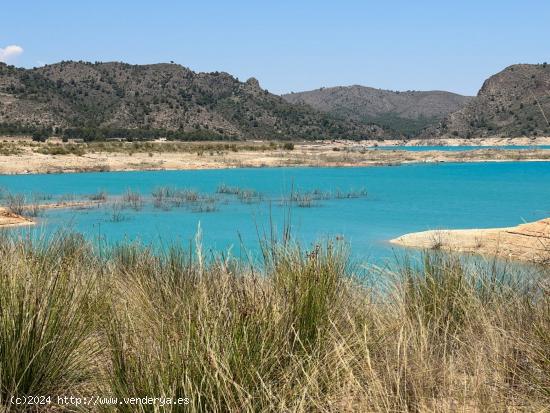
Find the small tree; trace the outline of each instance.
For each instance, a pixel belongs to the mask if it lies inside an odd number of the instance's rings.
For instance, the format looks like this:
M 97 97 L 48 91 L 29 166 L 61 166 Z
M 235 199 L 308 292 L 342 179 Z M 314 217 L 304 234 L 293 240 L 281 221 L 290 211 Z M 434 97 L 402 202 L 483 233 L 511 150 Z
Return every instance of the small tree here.
M 45 131 L 34 131 L 32 135 L 32 140 L 36 142 L 46 142 L 48 135 Z

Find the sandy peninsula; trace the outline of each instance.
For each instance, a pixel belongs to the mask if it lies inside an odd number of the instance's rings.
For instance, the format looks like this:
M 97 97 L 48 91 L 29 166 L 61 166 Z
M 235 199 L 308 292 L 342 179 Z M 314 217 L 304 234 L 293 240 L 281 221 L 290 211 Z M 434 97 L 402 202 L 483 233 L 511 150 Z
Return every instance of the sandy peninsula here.
M 12 227 L 33 225 L 34 221 L 33 220 L 11 212 L 4 208 L 0 207 L 0 228 L 7 228 Z
M 550 161 L 550 150 L 533 146 L 528 149 L 511 149 L 503 150 L 493 147 L 503 145 L 539 145 L 550 144 L 550 138 L 526 138 L 506 139 L 488 138 L 483 140 L 473 140 L 465 142 L 457 140 L 440 140 L 437 144 L 450 145 L 462 144 L 488 146 L 480 149 L 460 151 L 427 150 L 423 151 L 381 150 L 375 145 L 392 147 L 399 145 L 412 146 L 431 145 L 435 142 L 415 140 L 402 141 L 398 140 L 378 142 L 374 141 L 336 141 L 294 142 L 293 144 L 255 141 L 231 142 L 120 142 L 66 143 L 53 139 L 44 144 L 20 139 L 5 139 L 0 142 L 0 174 L 26 174 L 107 171 L 177 170 L 273 167 L 357 167 L 422 163 L 510 161 Z
M 33 208 L 37 208 L 42 210 L 53 209 L 85 208 L 98 207 L 106 201 L 78 200 L 75 201 L 67 201 L 48 203 L 41 204 L 34 206 L 30 205 L 26 205 L 22 207 L 24 211 L 29 210 Z M 34 225 L 36 223 L 34 219 L 15 213 L 4 207 L 0 207 L 0 229 L 13 227 Z
M 440 249 L 461 252 L 476 253 L 484 255 L 497 256 L 511 259 L 541 263 L 550 261 L 550 218 L 534 222 L 521 224 L 515 227 L 487 229 L 435 230 L 407 234 L 394 239 L 389 242 L 402 246 L 423 249 Z

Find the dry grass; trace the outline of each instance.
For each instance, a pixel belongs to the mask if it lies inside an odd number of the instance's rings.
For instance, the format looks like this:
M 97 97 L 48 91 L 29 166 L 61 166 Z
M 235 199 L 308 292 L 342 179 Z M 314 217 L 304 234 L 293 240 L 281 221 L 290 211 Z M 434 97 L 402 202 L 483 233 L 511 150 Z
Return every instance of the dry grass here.
M 23 153 L 23 149 L 18 145 L 14 143 L 9 143 L 4 142 L 0 143 L 0 155 L 3 156 L 9 156 L 18 155 L 22 153 Z
M 271 142 L 267 143 L 235 142 L 231 143 L 217 142 L 206 143 L 204 142 L 180 142 L 176 141 L 166 142 L 140 141 L 134 142 L 112 141 L 97 141 L 99 142 L 77 143 L 63 143 L 59 142 L 53 143 L 33 143 L 23 142 L 19 145 L 31 147 L 34 152 L 43 154 L 56 155 L 68 155 L 72 154 L 81 156 L 87 153 L 122 153 L 131 155 L 137 153 L 147 153 L 150 158 L 155 154 L 170 153 L 221 153 L 245 151 L 257 151 L 261 152 L 265 151 L 285 149 L 288 143 Z M 0 154 L 6 152 L 7 155 L 18 149 L 17 145 L 10 143 L 0 144 Z
M 550 291 L 546 269 L 528 279 L 490 265 L 468 265 L 441 253 L 430 253 L 420 265 L 401 263 L 394 272 L 381 272 L 364 278 L 351 266 L 344 245 L 327 243 L 306 251 L 288 242 L 263 242 L 263 264 L 254 267 L 223 255 L 206 260 L 197 237 L 195 249 L 173 247 L 156 254 L 141 246 L 124 244 L 100 254 L 78 236 L 67 236 L 37 243 L 4 237 L 0 239 L 0 402 L 7 407 L 10 396 L 71 394 L 134 397 L 152 396 L 189 397 L 189 406 L 156 408 L 118 405 L 104 411 L 183 411 L 210 412 L 233 411 L 359 412 L 544 411 L 550 404 Z
M 375 150 L 357 142 L 293 142 L 294 150 L 284 150 L 285 143 L 267 141 L 205 142 L 156 141 L 122 142 L 114 141 L 81 143 L 77 142 L 65 143 L 52 139 L 44 143 L 28 141 L 4 142 L 0 145 L 0 156 L 8 156 L 9 162 L 2 163 L 0 173 L 47 173 L 120 170 L 177 170 L 239 167 L 290 166 L 363 166 L 394 165 L 409 163 L 442 162 L 520 161 L 550 159 L 550 150 L 538 149 L 513 150 L 483 149 L 464 151 L 432 151 L 412 152 L 397 150 Z

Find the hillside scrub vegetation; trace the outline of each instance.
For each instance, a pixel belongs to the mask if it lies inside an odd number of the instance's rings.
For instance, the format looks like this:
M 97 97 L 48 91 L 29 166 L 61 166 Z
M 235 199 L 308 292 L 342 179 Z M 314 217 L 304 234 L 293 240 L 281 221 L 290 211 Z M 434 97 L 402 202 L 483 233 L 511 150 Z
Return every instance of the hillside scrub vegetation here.
M 76 138 L 88 141 L 114 138 L 133 139 L 153 139 L 159 137 L 182 140 L 291 139 L 366 139 L 389 135 L 385 128 L 320 112 L 308 106 L 290 104 L 281 97 L 261 88 L 259 82 L 253 78 L 243 82 L 224 72 L 198 73 L 177 64 L 132 65 L 118 62 L 98 63 L 64 61 L 38 68 L 26 69 L 0 64 L 0 134 L 32 134 L 38 141 L 53 132 L 68 139 Z

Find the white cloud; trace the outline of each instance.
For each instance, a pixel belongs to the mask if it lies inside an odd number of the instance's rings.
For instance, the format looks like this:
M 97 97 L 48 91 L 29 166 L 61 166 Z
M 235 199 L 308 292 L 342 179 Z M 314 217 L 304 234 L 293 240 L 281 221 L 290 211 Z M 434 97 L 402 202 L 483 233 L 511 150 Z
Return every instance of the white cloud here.
M 15 45 L 9 45 L 4 48 L 0 48 L 0 62 L 4 62 L 6 63 L 15 58 L 23 53 L 23 48 L 19 46 Z

